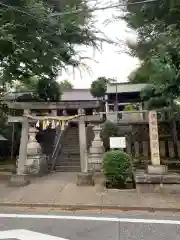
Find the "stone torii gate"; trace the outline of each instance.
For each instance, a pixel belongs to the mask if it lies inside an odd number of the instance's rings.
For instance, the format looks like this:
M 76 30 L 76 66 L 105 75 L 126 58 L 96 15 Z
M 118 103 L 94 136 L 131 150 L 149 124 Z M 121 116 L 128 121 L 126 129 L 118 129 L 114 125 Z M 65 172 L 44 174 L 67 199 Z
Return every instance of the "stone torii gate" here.
M 29 183 L 27 172 L 27 163 L 32 161 L 32 156 L 36 155 L 35 159 L 36 165 L 33 171 L 37 173 L 40 168 L 41 167 L 37 164 L 41 162 L 46 158 L 42 154 L 40 145 L 36 142 L 35 136 L 37 131 L 35 127 L 30 127 L 31 123 L 34 123 L 38 121 L 48 120 L 61 121 L 67 121 L 75 119 L 73 118 L 78 118 L 79 130 L 80 159 L 81 167 L 81 172 L 78 176 L 78 182 L 84 181 L 85 182 L 92 182 L 92 175 L 88 171 L 88 160 L 91 164 L 95 161 L 94 156 L 97 155 L 97 144 L 92 144 L 93 149 L 92 149 L 90 161 L 88 158 L 87 153 L 87 141 L 86 136 L 85 117 L 82 112 L 78 112 L 78 115 L 72 116 L 64 116 L 60 117 L 53 114 L 50 116 L 38 116 L 31 114 L 30 110 L 24 110 L 23 116 L 15 117 L 9 116 L 8 122 L 21 122 L 22 124 L 21 140 L 20 144 L 19 157 L 17 163 L 17 173 L 12 175 L 10 182 L 10 184 L 16 186 L 20 186 L 25 185 Z M 157 174 L 163 174 L 168 171 L 166 166 L 160 164 L 159 147 L 158 134 L 157 119 L 157 115 L 156 111 L 150 111 L 148 115 L 149 115 L 149 123 L 151 158 L 151 165 L 148 166 L 148 173 Z M 95 116 L 85 116 L 91 118 L 90 122 L 97 122 L 97 120 L 93 120 Z M 99 137 L 98 135 L 97 139 L 95 138 L 95 142 L 100 140 Z M 43 171 L 45 168 L 43 165 Z
M 16 174 L 12 174 L 10 181 L 10 185 L 15 186 L 22 186 L 26 185 L 30 183 L 27 172 L 27 164 L 33 164 L 33 159 L 35 163 L 34 169 L 31 169 L 31 171 L 37 174 L 39 170 L 43 170 L 44 173 L 47 172 L 47 164 L 43 164 L 47 162 L 46 156 L 42 154 L 40 144 L 36 141 L 35 137 L 37 132 L 36 128 L 29 125 L 35 124 L 38 121 L 44 121 L 44 120 L 61 122 L 61 129 L 64 130 L 65 123 L 78 117 L 79 127 L 79 136 L 80 154 L 81 172 L 86 174 L 88 170 L 87 163 L 87 147 L 86 134 L 85 123 L 83 114 L 79 114 L 74 116 L 45 116 L 47 117 L 41 116 L 31 115 L 29 110 L 24 110 L 23 116 L 17 117 L 8 116 L 8 122 L 11 123 L 21 122 L 22 124 L 21 136 L 19 153 L 19 157 L 17 161 L 17 169 Z

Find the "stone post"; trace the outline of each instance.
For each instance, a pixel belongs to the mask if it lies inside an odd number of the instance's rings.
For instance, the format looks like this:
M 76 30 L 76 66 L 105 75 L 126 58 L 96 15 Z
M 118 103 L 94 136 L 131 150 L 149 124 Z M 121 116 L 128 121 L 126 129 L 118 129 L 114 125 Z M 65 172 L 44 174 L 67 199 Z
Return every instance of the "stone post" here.
M 57 110 L 55 109 L 54 111 L 54 108 L 51 112 L 51 116 L 57 116 Z
M 105 111 L 107 115 L 109 111 L 109 109 L 108 102 L 106 100 L 105 107 Z
M 79 137 L 80 153 L 80 158 L 81 168 L 81 172 L 86 172 L 88 171 L 87 166 L 86 160 L 87 160 L 86 154 L 87 152 L 87 147 L 86 130 L 84 118 L 82 115 L 79 119 Z
M 84 118 L 84 116 L 80 116 L 79 119 L 79 138 L 80 152 L 80 156 L 81 172 L 77 174 L 77 184 L 78 186 L 87 185 L 94 185 L 94 182 L 92 173 L 88 172 L 88 167 L 87 150 L 87 143 L 86 132 L 86 128 Z M 80 111 L 77 112 L 80 113 Z
M 17 163 L 17 173 L 18 175 L 25 174 L 25 168 L 27 152 L 28 135 L 29 127 L 28 119 L 26 118 L 25 117 L 22 123 L 21 137 L 19 153 L 19 157 Z
M 148 166 L 148 173 L 154 173 L 161 174 L 167 172 L 167 166 L 163 165 L 160 164 L 159 144 L 158 129 L 157 116 L 157 112 L 155 111 L 149 111 L 149 131 L 150 143 L 151 161 L 151 165 Z
M 30 181 L 29 180 L 27 174 L 26 176 L 26 171 L 25 167 L 26 161 L 27 151 L 28 135 L 29 125 L 28 120 L 25 116 L 24 119 L 22 123 L 21 138 L 20 143 L 19 156 L 17 160 L 17 167 L 16 174 L 12 174 L 11 178 L 10 179 L 10 185 L 13 186 L 23 186 L 29 184 Z M 30 111 L 27 110 L 24 110 L 25 115 L 26 114 Z

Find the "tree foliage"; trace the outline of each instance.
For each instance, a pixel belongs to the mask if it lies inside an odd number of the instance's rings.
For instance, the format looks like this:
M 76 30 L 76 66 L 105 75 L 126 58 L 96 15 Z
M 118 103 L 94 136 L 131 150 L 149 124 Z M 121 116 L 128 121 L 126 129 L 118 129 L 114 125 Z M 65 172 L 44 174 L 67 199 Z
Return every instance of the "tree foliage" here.
M 2 0 L 0 3 L 0 89 L 3 97 L 4 92 L 10 89 L 15 89 L 19 91 L 27 91 L 31 93 L 23 96 L 21 100 L 25 97 L 35 101 L 58 101 L 61 95 L 61 91 L 59 85 L 56 80 L 59 71 L 68 66 L 77 67 L 81 64 L 81 57 L 76 47 L 81 45 L 98 47 L 98 41 L 102 40 L 99 35 L 93 24 L 92 14 L 87 12 L 88 8 L 87 2 L 83 0 Z M 8 128 L 6 122 L 6 117 L 1 116 L 0 127 L 0 133 L 4 134 L 11 143 L 11 138 L 12 128 Z M 77 14 L 73 14 L 63 15 L 64 12 L 69 11 L 76 10 L 85 10 Z M 52 13 L 61 13 L 61 16 L 52 17 Z M 4 109 L 0 108 L 0 115 L 4 113 Z
M 48 81 L 50 85 L 55 81 L 59 71 L 69 65 L 75 67 L 79 66 L 81 60 L 77 60 L 79 54 L 76 50 L 77 45 L 97 46 L 97 38 L 95 30 L 91 23 L 91 16 L 88 12 L 83 13 L 64 15 L 53 17 L 51 15 L 52 13 L 57 12 L 61 13 L 75 9 L 88 9 L 87 4 L 81 0 L 72 1 L 72 0 L 61 1 L 51 0 L 8 0 L 4 0 L 5 6 L 0 4 L 0 71 L 0 75 L 1 85 L 5 86 L 8 83 L 13 84 L 15 80 L 25 84 L 29 81 L 27 80 L 37 76 L 39 82 Z M 40 83 L 41 87 L 46 84 Z
M 158 0 L 150 3 L 144 3 L 136 5 L 127 5 L 128 12 L 125 17 L 128 25 L 136 30 L 138 37 L 137 44 L 129 46 L 131 54 L 137 57 L 141 60 L 141 65 L 130 77 L 130 82 L 146 82 L 154 85 L 156 89 L 152 97 L 161 98 L 164 96 L 171 102 L 180 95 L 180 74 L 179 70 L 180 58 L 180 30 L 179 26 L 180 20 L 179 16 L 180 10 L 180 2 L 171 0 Z M 127 0 L 127 4 L 132 2 L 135 0 Z M 162 101 L 162 105 L 166 106 L 166 101 Z
M 146 100 L 148 109 L 157 109 L 167 107 L 169 108 L 172 119 L 171 123 L 172 133 L 175 150 L 175 155 L 178 156 L 177 145 L 177 137 L 176 124 L 174 116 L 174 100 L 179 97 L 180 93 L 180 27 L 180 20 L 179 16 L 180 12 L 180 1 L 174 0 L 157 0 L 157 1 L 133 5 L 127 5 L 127 9 L 128 13 L 124 17 L 130 27 L 136 30 L 138 37 L 137 44 L 132 46 L 129 45 L 131 54 L 138 57 L 141 61 L 140 67 L 131 75 L 130 80 L 133 82 L 146 82 L 152 84 L 152 87 L 143 90 L 142 97 Z M 135 0 L 127 0 L 126 3 L 131 3 Z
M 98 79 L 93 81 L 91 85 L 90 91 L 93 97 L 102 98 L 104 98 L 106 91 L 107 87 L 107 83 L 110 82 L 110 79 L 108 79 L 105 77 L 99 77 Z
M 65 81 L 61 81 L 59 84 L 61 92 L 62 91 L 66 90 L 70 90 L 73 89 L 73 86 L 70 81 L 66 80 L 63 80 Z

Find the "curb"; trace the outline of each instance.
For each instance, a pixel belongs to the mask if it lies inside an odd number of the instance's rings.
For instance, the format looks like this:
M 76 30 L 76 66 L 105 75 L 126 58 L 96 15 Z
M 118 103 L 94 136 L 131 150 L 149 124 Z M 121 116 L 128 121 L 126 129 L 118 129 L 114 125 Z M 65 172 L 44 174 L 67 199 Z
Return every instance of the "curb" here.
M 114 205 L 71 205 L 54 204 L 38 203 L 0 203 L 0 207 L 16 207 L 39 208 L 49 208 L 61 210 L 72 211 L 87 211 L 85 210 L 92 211 L 99 210 L 104 211 L 108 210 L 127 211 L 137 211 L 156 212 L 180 212 L 180 208 L 166 208 L 148 207 L 129 207 Z

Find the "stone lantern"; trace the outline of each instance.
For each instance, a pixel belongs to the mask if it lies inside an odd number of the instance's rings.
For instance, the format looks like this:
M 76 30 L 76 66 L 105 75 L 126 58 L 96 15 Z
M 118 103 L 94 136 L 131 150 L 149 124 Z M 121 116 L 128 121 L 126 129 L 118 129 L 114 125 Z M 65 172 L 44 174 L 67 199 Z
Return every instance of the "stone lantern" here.
M 37 142 L 36 137 L 36 133 L 39 131 L 34 127 L 30 127 L 29 130 L 29 137 L 27 147 L 27 151 L 26 166 L 26 170 L 28 174 L 32 175 L 36 175 L 40 176 L 43 175 L 48 172 L 48 166 L 47 157 L 43 154 L 42 153 L 40 144 Z
M 103 143 L 100 136 L 101 129 L 102 129 L 100 125 L 96 125 L 93 127 L 94 135 L 95 135 L 91 146 L 89 150 L 88 159 L 89 166 L 90 170 L 101 171 L 102 167 L 102 164 L 105 150 L 104 149 Z

